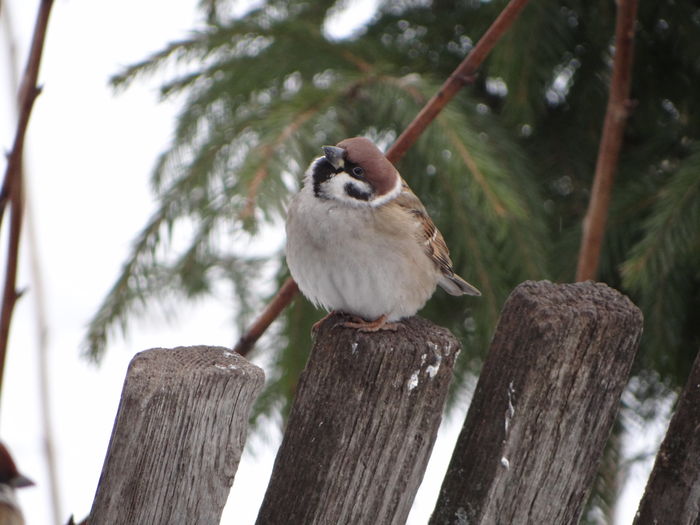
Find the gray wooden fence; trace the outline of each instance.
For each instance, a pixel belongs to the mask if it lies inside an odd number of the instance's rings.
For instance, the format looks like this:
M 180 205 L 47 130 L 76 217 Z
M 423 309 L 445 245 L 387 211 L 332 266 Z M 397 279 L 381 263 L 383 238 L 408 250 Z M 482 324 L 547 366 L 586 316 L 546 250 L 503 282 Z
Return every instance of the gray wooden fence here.
M 430 523 L 437 524 L 575 524 L 580 519 L 637 350 L 642 330 L 642 314 L 627 298 L 605 285 L 591 282 L 557 285 L 545 281 L 521 283 L 506 301 Z M 333 316 L 322 324 L 300 381 L 257 524 L 405 524 L 434 444 L 460 344 L 448 331 L 416 316 L 406 321 L 401 331 L 366 334 L 338 326 L 343 316 Z M 131 363 L 91 514 L 89 524 L 218 524 L 242 452 L 250 409 L 264 382 L 261 369 L 223 348 L 192 347 L 143 351 Z M 661 450 L 635 523 L 699 523 L 700 477 L 700 361 L 696 363 Z

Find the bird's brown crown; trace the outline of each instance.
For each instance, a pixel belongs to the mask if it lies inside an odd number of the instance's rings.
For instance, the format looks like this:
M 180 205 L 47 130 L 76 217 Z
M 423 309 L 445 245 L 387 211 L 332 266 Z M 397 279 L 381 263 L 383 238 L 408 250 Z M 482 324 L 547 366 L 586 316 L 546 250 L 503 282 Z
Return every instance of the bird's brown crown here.
M 351 162 L 357 164 L 365 170 L 364 176 L 373 187 L 378 195 L 385 195 L 395 188 L 398 175 L 396 168 L 392 164 L 372 141 L 363 137 L 356 137 L 346 139 L 338 143 L 337 146 L 346 150 L 346 159 Z

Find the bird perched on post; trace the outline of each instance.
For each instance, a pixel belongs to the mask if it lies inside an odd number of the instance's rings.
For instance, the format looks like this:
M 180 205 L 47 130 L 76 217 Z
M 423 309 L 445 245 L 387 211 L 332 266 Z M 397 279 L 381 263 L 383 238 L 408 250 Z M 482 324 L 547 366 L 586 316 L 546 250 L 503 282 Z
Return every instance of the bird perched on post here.
M 369 332 L 385 329 L 395 330 L 400 319 L 414 315 L 432 295 L 438 285 L 452 295 L 480 295 L 479 291 L 454 272 L 445 241 L 421 202 L 411 190 L 393 165 L 370 140 L 356 136 L 322 148 L 324 155 L 314 160 L 306 172 L 302 189 L 291 201 L 288 212 L 286 257 L 289 269 L 300 290 L 311 302 L 328 310 L 344 312 L 357 319 L 343 325 Z
M 0 525 L 22 525 L 25 523 L 15 493 L 15 489 L 35 485 L 32 481 L 19 473 L 15 464 L 9 452 L 4 445 L 0 442 Z

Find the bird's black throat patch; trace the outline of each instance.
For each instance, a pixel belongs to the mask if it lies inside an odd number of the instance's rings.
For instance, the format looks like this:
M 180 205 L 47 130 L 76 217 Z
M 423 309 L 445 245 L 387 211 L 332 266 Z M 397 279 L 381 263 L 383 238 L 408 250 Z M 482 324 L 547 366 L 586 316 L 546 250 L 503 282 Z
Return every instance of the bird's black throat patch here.
M 321 190 L 321 185 L 332 177 L 336 172 L 332 165 L 324 158 L 320 158 L 313 166 L 313 170 L 312 175 L 314 195 L 319 198 L 326 198 L 326 197 Z

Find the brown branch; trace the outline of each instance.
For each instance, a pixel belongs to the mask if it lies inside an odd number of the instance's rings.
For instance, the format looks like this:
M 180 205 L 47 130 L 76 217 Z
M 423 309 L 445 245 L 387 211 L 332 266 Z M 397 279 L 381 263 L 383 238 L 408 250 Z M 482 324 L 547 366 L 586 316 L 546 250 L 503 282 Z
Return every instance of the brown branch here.
M 618 0 L 615 36 L 615 52 L 609 98 L 604 122 L 591 195 L 587 212 L 583 222 L 583 233 L 580 248 L 575 281 L 581 281 L 597 278 L 601 247 L 604 236 L 615 173 L 622 143 L 625 124 L 631 105 L 629 98 L 633 61 L 634 28 L 637 8 L 637 0 Z
M 269 326 L 291 302 L 298 291 L 297 283 L 289 277 L 283 284 L 272 300 L 268 304 L 260 315 L 249 328 L 240 338 L 234 348 L 235 351 L 242 355 L 246 355 Z
M 386 153 L 387 158 L 394 163 L 398 162 L 416 141 L 438 114 L 463 86 L 473 81 L 475 73 L 499 39 L 503 36 L 526 5 L 529 0 L 511 0 L 466 57 L 448 78 L 441 88 L 429 101 Z
M 467 56 L 448 78 L 440 89 L 427 103 L 387 152 L 386 157 L 395 164 L 401 159 L 427 127 L 463 86 L 472 81 L 475 73 L 496 43 L 510 27 L 529 0 L 511 0 Z M 290 302 L 298 290 L 295 282 L 289 277 L 262 313 L 241 337 L 234 349 L 244 355 L 250 351 L 257 340 Z
M 15 303 L 20 294 L 16 289 L 16 279 L 23 211 L 23 199 L 22 160 L 25 135 L 33 104 L 40 91 L 37 85 L 38 74 L 50 11 L 54 0 L 42 0 L 38 12 L 30 50 L 19 91 L 19 115 L 13 147 L 9 154 L 0 199 L 0 225 L 8 203 L 10 207 L 10 226 L 6 270 L 0 317 L 0 393 L 2 388 L 2 381 L 11 319 Z

